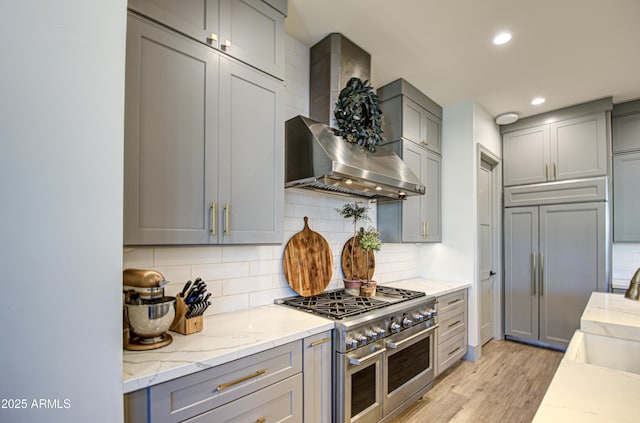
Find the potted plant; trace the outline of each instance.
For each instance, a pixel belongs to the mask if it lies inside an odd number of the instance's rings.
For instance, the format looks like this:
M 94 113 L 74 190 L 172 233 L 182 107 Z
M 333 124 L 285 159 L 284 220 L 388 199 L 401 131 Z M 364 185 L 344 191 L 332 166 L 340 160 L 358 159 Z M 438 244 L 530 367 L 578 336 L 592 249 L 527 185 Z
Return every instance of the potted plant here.
M 367 214 L 368 207 L 362 206 L 360 202 L 356 201 L 353 203 L 345 203 L 342 208 L 335 209 L 343 218 L 352 222 L 353 226 L 353 236 L 350 241 L 349 267 L 352 271 L 351 277 L 346 277 L 346 271 L 344 280 L 345 288 L 345 292 L 348 294 L 358 296 L 360 293 L 360 287 L 362 283 L 362 278 L 358 278 L 353 272 L 355 268 L 354 256 L 356 248 L 358 247 L 357 241 L 358 237 L 357 228 L 359 222 L 370 220 Z
M 359 247 L 365 252 L 367 263 L 366 269 L 369 269 L 369 252 L 378 252 L 381 248 L 381 242 L 379 238 L 380 233 L 376 228 L 370 227 L 365 231 L 361 231 L 359 238 Z M 367 278 L 367 280 L 362 283 L 360 290 L 360 296 L 371 298 L 371 297 L 375 296 L 376 288 L 376 282 Z

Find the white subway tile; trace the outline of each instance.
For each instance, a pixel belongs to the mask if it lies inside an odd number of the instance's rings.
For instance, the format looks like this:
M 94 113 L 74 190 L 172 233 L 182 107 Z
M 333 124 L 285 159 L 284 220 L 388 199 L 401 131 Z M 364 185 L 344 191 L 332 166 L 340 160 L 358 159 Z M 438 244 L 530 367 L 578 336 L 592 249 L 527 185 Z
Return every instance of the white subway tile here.
M 245 278 L 229 279 L 224 280 L 222 284 L 222 291 L 224 296 L 246 293 L 257 291 L 268 290 L 273 288 L 273 278 L 270 274 L 266 276 L 249 277 Z
M 153 256 L 154 252 L 152 247 L 124 247 L 123 250 L 123 269 L 130 268 L 149 268 L 153 266 Z
M 217 298 L 212 301 L 212 305 L 209 307 L 205 313 L 205 315 L 220 314 L 234 311 L 245 310 L 249 308 L 249 294 L 241 294 L 235 295 L 225 296 L 221 298 Z
M 187 264 L 217 263 L 221 262 L 222 247 L 217 246 L 186 246 L 182 247 L 155 247 L 155 265 L 158 266 L 168 265 Z
M 200 277 L 206 281 L 210 279 L 216 280 L 242 277 L 246 277 L 250 276 L 249 269 L 250 271 L 250 262 L 233 262 L 231 263 L 208 264 L 204 265 L 197 264 L 192 266 L 192 277 Z

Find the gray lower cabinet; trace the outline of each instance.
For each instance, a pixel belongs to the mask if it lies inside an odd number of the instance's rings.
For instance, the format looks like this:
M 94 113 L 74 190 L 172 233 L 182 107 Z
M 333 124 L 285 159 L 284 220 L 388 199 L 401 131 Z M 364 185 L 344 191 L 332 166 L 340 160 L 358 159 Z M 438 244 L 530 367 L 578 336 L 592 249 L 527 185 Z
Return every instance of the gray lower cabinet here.
M 164 25 L 274 76 L 282 80 L 284 79 L 284 20 L 286 12 L 286 2 L 279 1 L 267 3 L 261 0 L 129 0 L 128 4 L 129 8 Z M 278 10 L 273 6 L 282 2 L 285 10 Z
M 253 422 L 258 421 L 299 423 L 303 422 L 303 406 L 302 341 L 296 341 L 218 366 L 125 395 L 125 423 L 228 422 Z
M 638 219 L 638 211 L 640 207 L 640 180 L 638 176 L 640 172 L 640 101 L 633 101 L 614 106 L 612 122 L 613 170 L 613 242 L 640 242 L 640 219 Z
M 334 350 L 332 343 L 332 331 L 328 331 L 305 338 L 303 342 L 304 416 L 304 422 L 325 423 L 330 423 L 332 420 L 332 359 Z
M 159 25 L 132 14 L 128 17 L 125 103 L 124 212 L 124 245 L 253 243 L 277 243 L 282 241 L 283 176 L 283 130 L 281 106 L 282 84 L 275 79 L 220 54 L 205 46 Z M 252 213 L 257 203 L 261 213 Z
M 548 124 L 542 124 L 504 133 L 503 142 L 504 186 L 509 186 L 565 180 L 605 175 L 608 171 L 608 135 L 607 116 L 605 111 L 556 121 Z
M 414 196 L 400 202 L 378 203 L 377 210 L 378 227 L 381 233 L 382 242 L 440 242 L 442 238 L 441 229 L 441 176 L 442 158 L 438 155 L 422 146 L 407 140 L 398 140 L 382 146 L 399 155 L 412 171 L 426 185 L 426 194 L 421 196 Z
M 438 315 L 438 327 L 436 331 L 436 376 L 441 374 L 464 356 L 467 352 L 468 313 L 467 298 L 467 289 L 463 289 L 438 297 L 437 299 L 436 308 Z
M 504 217 L 505 257 L 505 332 L 508 337 L 553 345 L 562 348 L 566 347 L 575 330 L 579 328 L 581 315 L 592 291 L 607 292 L 607 273 L 606 202 L 582 203 L 505 208 Z

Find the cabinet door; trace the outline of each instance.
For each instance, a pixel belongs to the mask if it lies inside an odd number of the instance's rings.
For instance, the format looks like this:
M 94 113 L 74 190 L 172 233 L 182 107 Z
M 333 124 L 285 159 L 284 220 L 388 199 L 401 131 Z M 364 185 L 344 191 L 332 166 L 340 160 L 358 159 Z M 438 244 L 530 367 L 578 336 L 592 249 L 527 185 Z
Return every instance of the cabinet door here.
M 260 0 L 221 0 L 220 41 L 221 49 L 239 60 L 252 65 L 284 81 L 284 15 Z
M 426 121 L 424 119 L 425 110 L 420 106 L 405 96 L 402 96 L 402 136 L 407 139 L 419 144 L 419 143 L 423 142 L 427 132 L 425 126 Z
M 425 146 L 432 151 L 436 153 L 441 154 L 441 120 L 425 110 L 424 115 L 424 119 L 426 131 L 425 142 Z
M 211 45 L 216 48 L 218 47 L 217 35 L 219 32 L 219 0 L 183 0 L 179 1 L 171 0 L 128 0 L 128 8 L 157 21 L 165 25 L 197 40 Z
M 221 58 L 220 93 L 220 193 L 219 198 L 221 210 L 219 221 L 222 232 L 221 243 L 281 243 L 283 234 L 284 174 L 284 123 L 281 110 L 282 83 L 240 63 L 226 58 Z
M 607 286 L 605 263 L 606 254 L 605 221 L 605 202 L 545 206 L 540 207 L 540 341 L 566 347 L 572 335 L 580 326 L 580 318 L 593 291 L 605 291 Z
M 549 174 L 549 160 L 550 156 L 549 139 L 549 129 L 548 125 L 542 125 L 533 128 L 529 128 L 504 134 L 503 143 L 504 186 L 507 186 L 547 182 Z
M 612 118 L 612 138 L 613 152 L 615 153 L 640 150 L 640 113 L 629 115 Z
M 639 216 L 640 204 L 640 152 L 628 154 L 615 154 L 613 160 L 613 210 L 614 242 L 640 242 L 640 220 Z
M 539 239 L 538 216 L 538 207 L 518 207 L 505 209 L 504 221 L 505 253 L 505 331 L 507 335 L 523 339 L 538 340 L 538 315 L 537 256 Z
M 402 242 L 424 242 L 426 231 L 426 214 L 427 200 L 425 194 L 420 196 L 411 196 L 402 202 Z M 404 141 L 402 148 L 402 159 L 416 176 L 424 183 L 429 184 L 427 180 L 427 150 L 414 143 Z
M 218 99 L 217 95 L 218 55 L 210 48 L 133 15 L 129 15 L 127 33 L 125 107 L 124 194 L 124 244 L 167 244 L 190 243 L 197 244 L 210 242 L 211 203 L 217 196 L 217 173 L 213 164 L 218 161 Z
M 303 344 L 304 410 L 304 422 L 330 423 L 332 420 L 332 357 L 333 353 L 332 342 L 332 331 L 327 331 L 304 339 Z
M 605 113 L 600 113 L 552 123 L 550 128 L 552 180 L 563 180 L 595 176 L 606 175 L 608 167 L 607 158 L 607 131 Z
M 422 180 L 426 185 L 426 193 L 422 198 L 426 202 L 425 221 L 425 237 L 424 241 L 431 242 L 440 242 L 442 238 L 441 225 L 441 176 L 442 158 L 438 155 L 428 151 L 426 153 L 426 180 Z

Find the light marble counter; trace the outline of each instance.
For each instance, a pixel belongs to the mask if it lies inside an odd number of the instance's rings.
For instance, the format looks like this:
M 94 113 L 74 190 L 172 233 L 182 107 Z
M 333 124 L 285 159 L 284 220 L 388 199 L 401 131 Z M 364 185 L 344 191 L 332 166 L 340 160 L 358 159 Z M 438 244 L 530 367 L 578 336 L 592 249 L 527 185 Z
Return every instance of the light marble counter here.
M 127 393 L 186 375 L 310 336 L 334 328 L 334 321 L 280 305 L 273 304 L 254 308 L 244 311 L 227 313 L 205 317 L 203 331 L 189 335 L 183 335 L 170 331 L 174 341 L 166 347 L 148 351 L 123 351 L 123 393 Z
M 640 375 L 590 364 L 579 361 L 575 361 L 565 354 L 546 393 L 533 421 L 535 423 L 554 423 L 559 421 L 592 422 L 639 422 L 637 405 L 640 401 Z M 593 292 L 581 318 L 581 331 L 611 337 L 640 341 L 640 302 L 628 300 L 621 294 Z M 573 347 L 571 342 L 567 351 Z
M 640 302 L 626 299 L 623 294 L 616 294 L 593 292 L 581 318 L 581 330 L 585 332 L 637 341 L 640 341 Z
M 382 285 L 390 286 L 398 288 L 406 289 L 425 292 L 427 295 L 440 296 L 463 289 L 471 287 L 471 283 L 450 281 L 444 281 L 420 278 L 413 278 L 404 280 L 383 283 Z

